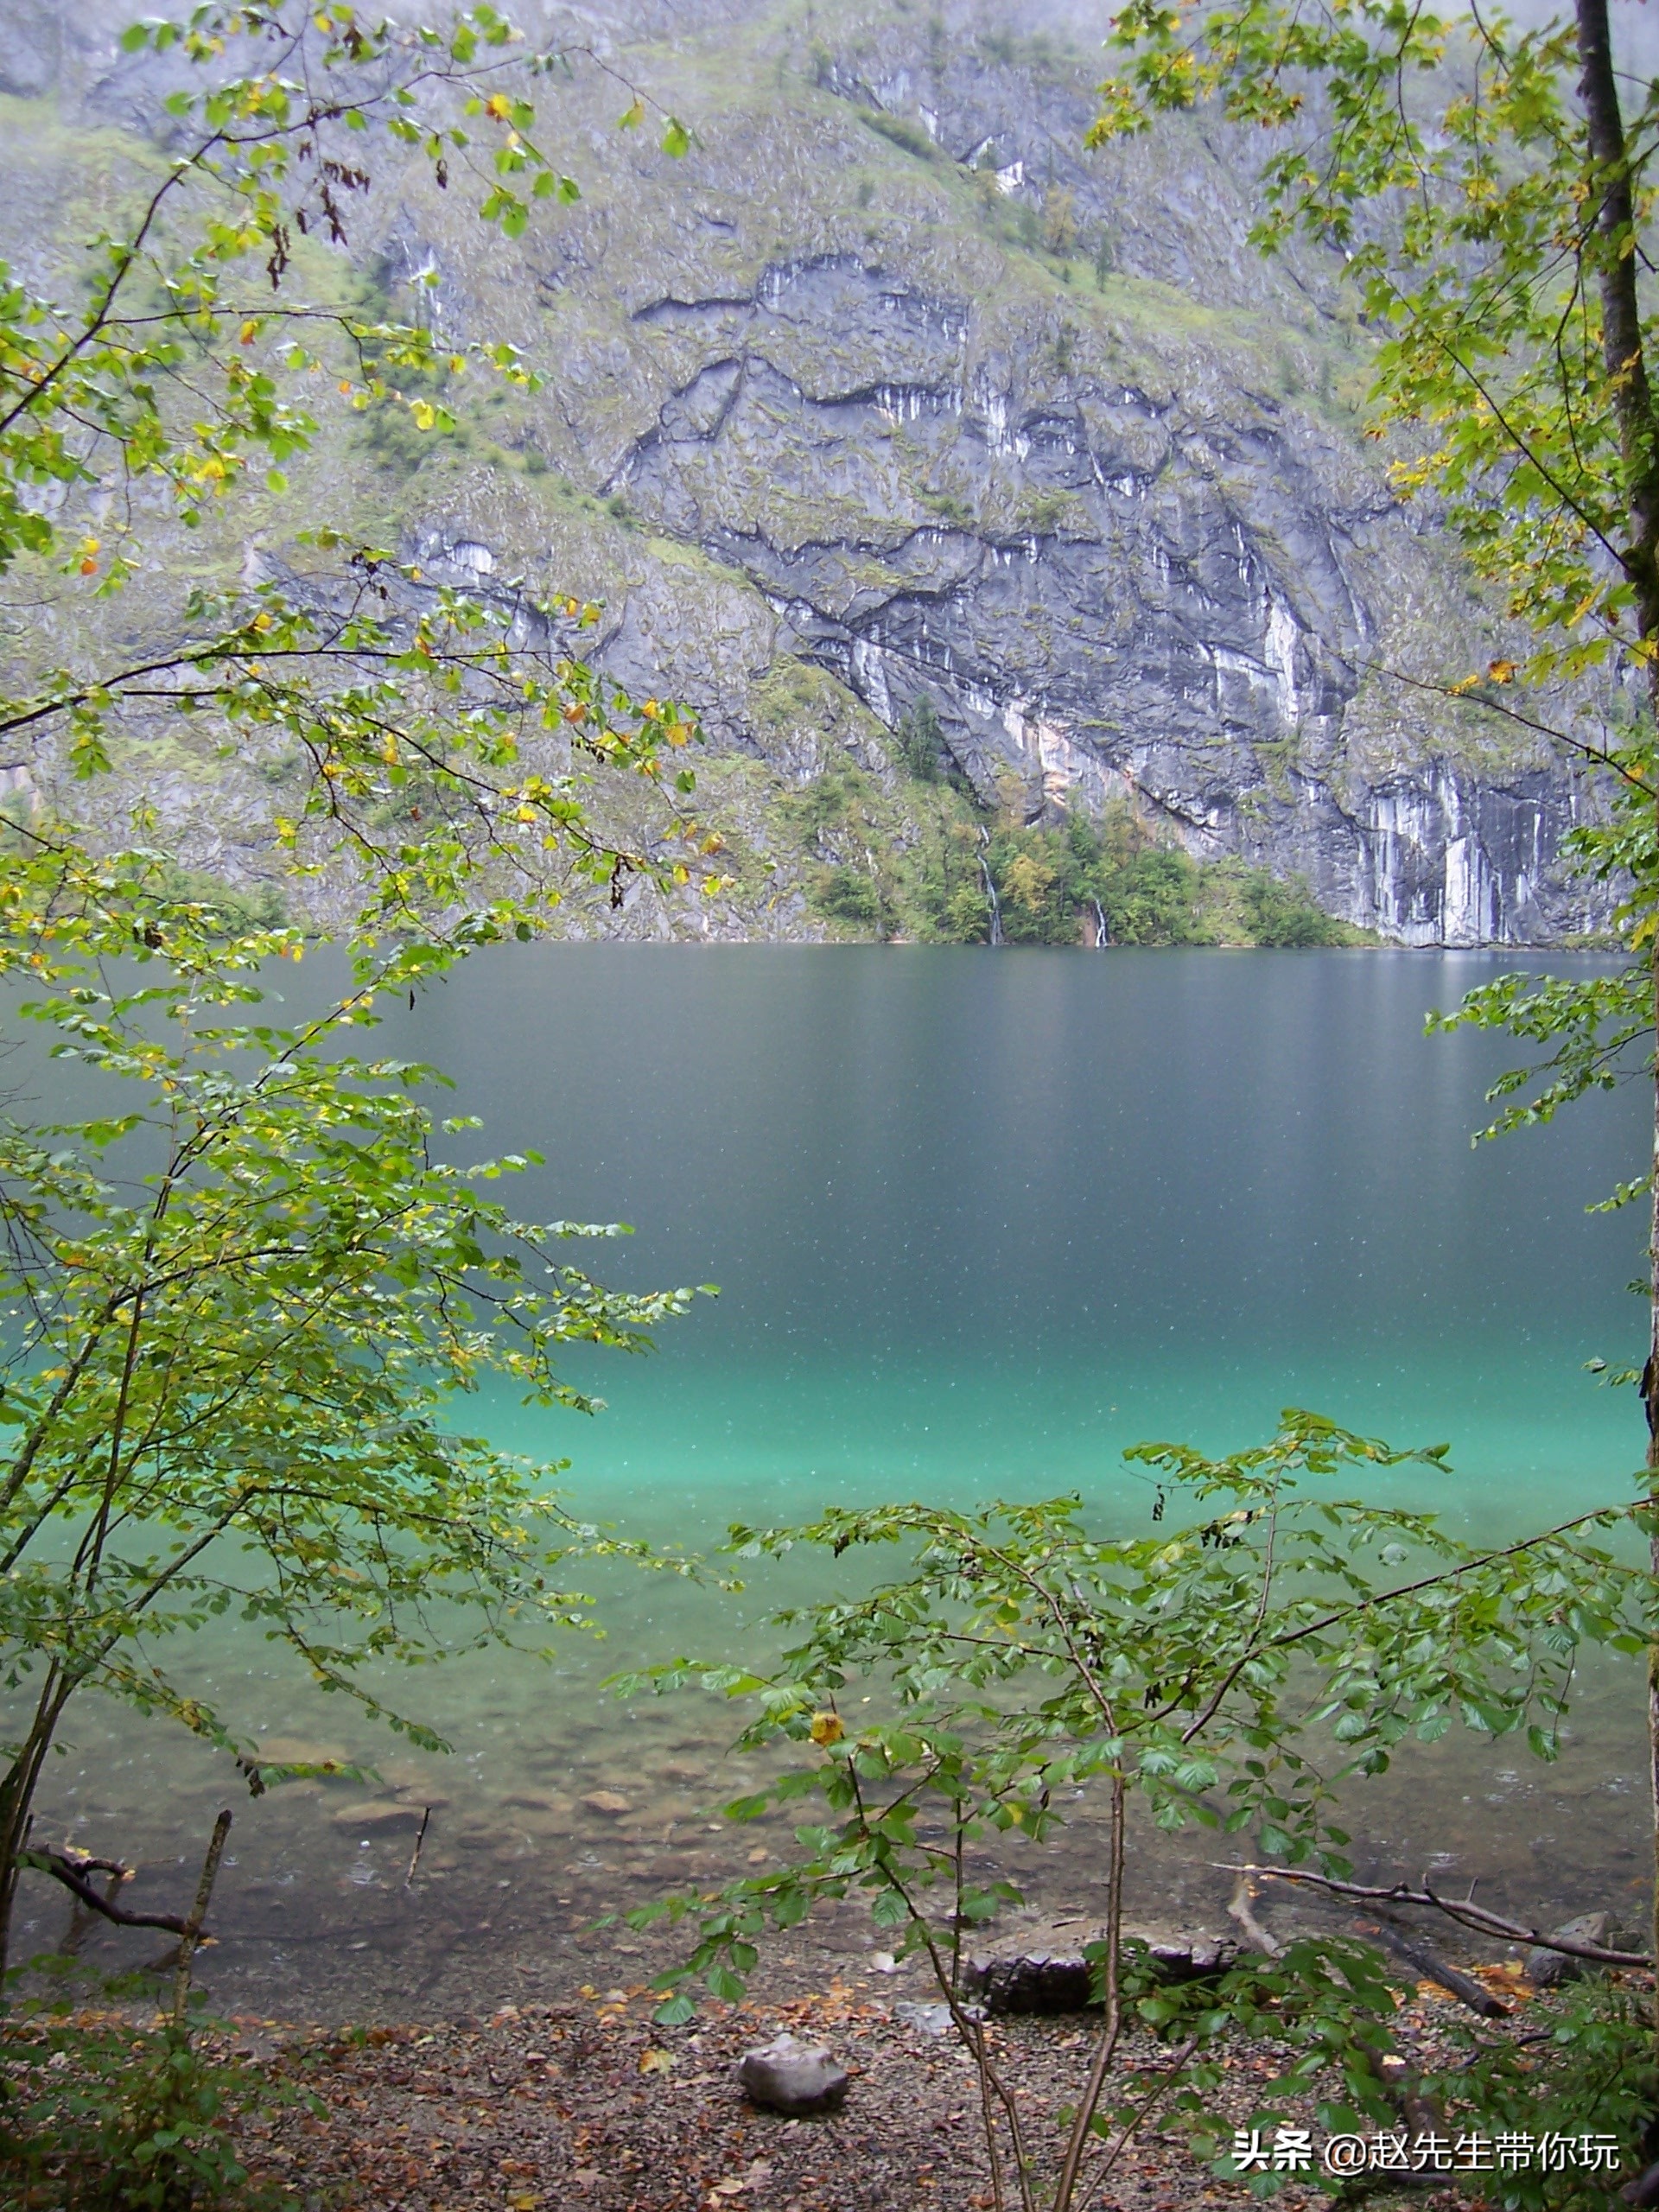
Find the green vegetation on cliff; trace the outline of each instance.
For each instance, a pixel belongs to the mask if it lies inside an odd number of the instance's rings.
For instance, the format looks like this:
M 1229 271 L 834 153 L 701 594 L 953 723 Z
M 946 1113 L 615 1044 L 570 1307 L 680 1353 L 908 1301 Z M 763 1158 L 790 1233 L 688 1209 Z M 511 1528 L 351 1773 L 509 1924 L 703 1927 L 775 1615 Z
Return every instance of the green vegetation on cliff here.
M 822 858 L 808 881 L 812 908 L 839 935 L 940 943 L 1137 947 L 1187 945 L 1307 947 L 1364 943 L 1363 934 L 1321 911 L 1301 880 L 1285 882 L 1233 859 L 1197 862 L 1170 839 L 1155 836 L 1124 800 L 1113 801 L 1098 820 L 1078 808 L 1047 825 L 984 814 L 956 792 L 940 789 L 929 795 L 931 808 L 903 843 L 880 783 L 848 766 L 827 772 L 785 804 L 785 818 Z

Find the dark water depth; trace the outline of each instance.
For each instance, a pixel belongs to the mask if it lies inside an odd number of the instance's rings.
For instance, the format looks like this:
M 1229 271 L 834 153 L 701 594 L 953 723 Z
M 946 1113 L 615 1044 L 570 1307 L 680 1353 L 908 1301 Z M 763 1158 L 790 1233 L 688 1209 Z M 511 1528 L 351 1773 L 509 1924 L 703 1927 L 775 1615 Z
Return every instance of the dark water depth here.
M 1509 963 L 1478 955 L 520 947 L 483 957 L 381 1033 L 390 1051 L 432 1058 L 459 1081 L 436 1110 L 482 1115 L 481 1149 L 544 1151 L 550 1164 L 512 1189 L 525 1212 L 635 1224 L 632 1241 L 589 1250 L 620 1282 L 719 1282 L 648 1362 L 581 1357 L 571 1372 L 610 1401 L 597 1421 L 488 1404 L 492 1433 L 539 1459 L 570 1457 L 575 1502 L 644 1535 L 709 1543 L 733 1517 L 779 1519 L 836 1501 L 922 1495 L 955 1503 L 1080 1488 L 1099 1510 L 1140 1523 L 1149 1494 L 1118 1465 L 1123 1445 L 1152 1435 L 1227 1449 L 1265 1437 L 1281 1405 L 1300 1402 L 1403 1445 L 1449 1441 L 1454 1476 L 1382 1478 L 1480 1535 L 1520 1529 L 1626 1491 L 1641 1452 L 1635 1399 L 1596 1388 L 1583 1363 L 1630 1356 L 1643 1315 L 1623 1286 L 1641 1265 L 1642 1223 L 1584 1211 L 1643 1160 L 1644 1103 L 1637 1090 L 1588 1103 L 1553 1128 L 1470 1150 L 1503 1046 L 1478 1037 L 1425 1039 L 1421 1017 Z M 690 1701 L 625 1715 L 595 1686 L 613 1668 L 683 1650 L 737 1650 L 769 1587 L 737 1600 L 633 1579 L 607 1592 L 605 1645 L 573 1643 L 555 1668 L 470 1662 L 400 1691 L 455 1738 L 451 1761 L 414 1760 L 284 1669 L 259 1639 L 217 1627 L 203 1648 L 227 1707 L 286 1749 L 381 1755 L 385 1790 L 312 1785 L 239 1804 L 209 1986 L 227 2005 L 287 2014 L 455 2009 L 594 1972 L 586 1929 L 598 1912 L 741 1864 L 753 1840 L 711 1831 L 728 1717 Z M 1615 1901 L 1640 1879 L 1639 1715 L 1635 1686 L 1599 1677 L 1560 1769 L 1456 1746 L 1371 1794 L 1356 1822 L 1377 1864 L 1465 1866 L 1517 1904 Z M 44 1826 L 145 1862 L 135 1894 L 176 1891 L 232 1778 L 170 1731 L 89 1708 L 48 1784 Z M 1151 1878 L 1173 1910 L 1211 1897 L 1198 1848 Z M 1048 1893 L 1085 1905 L 1093 1861 L 1086 1827 L 1046 1880 Z M 416 1893 L 401 1888 L 417 1806 L 436 1803 Z M 628 1796 L 630 1814 L 607 1821 L 579 1802 L 601 1785 Z M 59 1907 L 31 1892 L 32 1942 L 56 1934 Z

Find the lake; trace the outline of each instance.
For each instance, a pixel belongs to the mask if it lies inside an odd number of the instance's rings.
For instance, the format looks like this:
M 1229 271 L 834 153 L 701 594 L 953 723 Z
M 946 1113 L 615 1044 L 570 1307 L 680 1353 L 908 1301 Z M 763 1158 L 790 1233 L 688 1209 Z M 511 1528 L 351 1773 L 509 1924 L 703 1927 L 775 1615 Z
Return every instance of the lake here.
M 732 1518 L 782 1520 L 834 1502 L 1083 1493 L 1100 1513 L 1141 1526 L 1152 1492 L 1118 1455 L 1147 1436 L 1230 1449 L 1266 1437 L 1281 1405 L 1302 1404 L 1400 1444 L 1450 1443 L 1452 1478 L 1406 1469 L 1378 1484 L 1480 1535 L 1516 1532 L 1627 1491 L 1643 1446 L 1635 1395 L 1599 1388 L 1584 1363 L 1637 1352 L 1643 1221 L 1585 1211 L 1642 1161 L 1647 1105 L 1639 1085 L 1580 1105 L 1554 1127 L 1471 1149 L 1484 1088 L 1513 1053 L 1482 1037 L 1424 1038 L 1423 1014 L 1518 960 L 1478 954 L 526 946 L 482 955 L 381 1032 L 389 1050 L 432 1059 L 458 1078 L 435 1110 L 481 1114 L 486 1150 L 542 1149 L 550 1163 L 512 1190 L 525 1213 L 634 1224 L 633 1238 L 588 1253 L 617 1282 L 718 1282 L 648 1361 L 583 1354 L 569 1372 L 609 1401 L 597 1420 L 488 1402 L 482 1422 L 513 1449 L 574 1462 L 565 1481 L 578 1510 L 645 1536 L 709 1545 Z M 246 1630 L 214 1628 L 207 1651 L 226 1706 L 283 1749 L 379 1756 L 388 1794 L 314 1783 L 249 1802 L 220 1766 L 170 1730 L 89 1707 L 44 1787 L 42 1827 L 143 1863 L 134 1897 L 178 1892 L 220 1802 L 238 1816 L 203 1980 L 226 2007 L 292 2017 L 454 2011 L 620 1974 L 594 1917 L 740 1865 L 753 1838 L 713 1832 L 729 1714 L 689 1699 L 626 1713 L 597 1688 L 610 1669 L 653 1657 L 751 1648 L 744 1624 L 800 1578 L 760 1578 L 740 1599 L 627 1574 L 603 1585 L 604 1643 L 573 1639 L 551 1669 L 496 1657 L 398 1684 L 403 1699 L 454 1737 L 449 1761 L 413 1758 L 299 1679 Z M 1643 1878 L 1641 1719 L 1637 1684 L 1592 1673 L 1567 1757 L 1554 1770 L 1456 1738 L 1370 1790 L 1354 1821 L 1373 1865 L 1417 1873 L 1427 1859 L 1484 1875 L 1483 1897 L 1541 1910 L 1634 1899 Z M 1215 1882 L 1198 1845 L 1172 1852 L 1151 1881 L 1168 1910 L 1213 1910 Z M 1092 1847 L 1086 1825 L 1038 1887 L 1050 1900 L 1085 1906 Z M 435 1804 L 416 1892 L 403 1889 L 415 1805 Z M 31 1886 L 23 1940 L 51 1941 L 63 1911 Z M 579 1803 L 599 1785 L 626 1794 L 631 1814 L 607 1822 Z

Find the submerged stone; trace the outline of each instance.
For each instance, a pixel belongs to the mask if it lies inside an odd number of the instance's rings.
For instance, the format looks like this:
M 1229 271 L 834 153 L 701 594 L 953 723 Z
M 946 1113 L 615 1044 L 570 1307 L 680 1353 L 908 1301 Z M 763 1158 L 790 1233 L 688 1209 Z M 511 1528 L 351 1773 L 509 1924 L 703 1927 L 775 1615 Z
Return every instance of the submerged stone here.
M 585 1809 L 605 1818 L 620 1818 L 632 1811 L 632 1801 L 619 1792 L 606 1788 L 585 1794 L 579 1802 Z

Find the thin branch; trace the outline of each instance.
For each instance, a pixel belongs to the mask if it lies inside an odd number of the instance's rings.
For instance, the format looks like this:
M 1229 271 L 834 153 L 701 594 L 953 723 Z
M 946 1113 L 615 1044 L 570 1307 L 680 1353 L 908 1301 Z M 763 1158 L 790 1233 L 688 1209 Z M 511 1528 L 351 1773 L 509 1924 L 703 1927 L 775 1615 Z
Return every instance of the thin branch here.
M 1377 661 L 1361 661 L 1356 664 L 1410 688 L 1467 705 L 1480 707 L 1565 747 L 1593 765 L 1611 769 L 1630 786 L 1648 798 L 1659 798 L 1659 791 L 1621 764 L 1612 753 L 1489 696 L 1460 690 L 1456 686 L 1414 677 Z
M 1181 2070 L 1203 2039 L 1200 2031 L 1192 2035 L 1151 2087 L 1099 2165 L 1087 2177 L 1087 2190 L 1083 2202 L 1085 2207 L 1137 2132 L 1179 2079 Z

